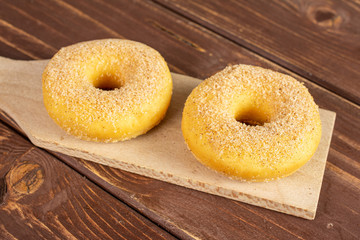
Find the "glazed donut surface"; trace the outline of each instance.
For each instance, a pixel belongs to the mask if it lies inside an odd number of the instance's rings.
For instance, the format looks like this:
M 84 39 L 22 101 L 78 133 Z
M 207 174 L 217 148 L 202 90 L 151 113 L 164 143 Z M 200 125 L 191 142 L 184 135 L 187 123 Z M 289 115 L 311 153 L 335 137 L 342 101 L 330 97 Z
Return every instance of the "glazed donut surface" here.
M 172 92 L 172 79 L 166 63 L 160 54 L 155 50 L 143 44 L 134 41 L 115 39 L 105 39 L 79 43 L 60 49 L 49 62 L 44 71 L 42 77 L 44 104 L 51 118 L 61 127 L 72 135 L 85 140 L 108 142 L 114 142 L 129 139 L 145 133 L 160 122 L 164 116 L 170 103 Z
M 246 65 L 237 65 L 229 67 L 207 79 L 198 85 L 189 96 L 185 104 L 182 121 L 182 130 L 185 141 L 196 158 L 205 165 L 232 178 L 250 181 L 266 181 L 280 178 L 290 175 L 306 163 L 315 152 L 320 141 L 321 133 L 321 124 L 318 108 L 306 87 L 290 76 L 258 67 Z

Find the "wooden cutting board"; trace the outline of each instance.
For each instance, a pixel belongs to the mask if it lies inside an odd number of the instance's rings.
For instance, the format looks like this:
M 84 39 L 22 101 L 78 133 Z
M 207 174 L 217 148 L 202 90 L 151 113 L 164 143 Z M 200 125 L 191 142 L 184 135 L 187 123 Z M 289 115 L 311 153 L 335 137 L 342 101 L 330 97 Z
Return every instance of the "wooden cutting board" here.
M 284 179 L 263 183 L 248 183 L 234 180 L 215 172 L 200 164 L 192 155 L 185 145 L 180 126 L 183 106 L 187 97 L 193 88 L 199 84 L 201 80 L 178 74 L 173 74 L 174 88 L 171 105 L 164 120 L 156 127 L 144 135 L 128 141 L 116 143 L 97 143 L 84 141 L 68 135 L 54 123 L 47 113 L 43 104 L 41 85 L 41 74 L 48 60 L 25 61 L 13 60 L 0 57 L 0 107 L 12 117 L 24 131 L 33 143 L 37 146 L 110 166 L 186 187 L 255 205 L 309 219 L 314 219 L 315 215 L 335 119 L 335 113 L 321 109 L 320 112 L 323 130 L 321 141 L 316 153 L 308 163 L 292 175 Z

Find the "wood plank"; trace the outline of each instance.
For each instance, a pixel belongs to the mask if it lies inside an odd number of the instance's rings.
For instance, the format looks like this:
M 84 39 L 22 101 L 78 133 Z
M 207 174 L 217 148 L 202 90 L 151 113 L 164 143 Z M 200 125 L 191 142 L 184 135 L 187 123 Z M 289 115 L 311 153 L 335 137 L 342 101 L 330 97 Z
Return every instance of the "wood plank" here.
M 3 54 L 8 56 L 13 59 L 18 59 L 27 60 L 34 59 L 29 56 L 25 54 L 14 48 L 14 46 L 10 44 L 10 45 L 6 43 L 7 41 L 6 42 L 2 42 L 3 39 L 0 38 L 0 49 L 2 50 Z
M 360 103 L 360 78 L 360 36 L 359 32 L 360 20 L 360 3 L 354 0 L 344 1 L 303 0 L 297 1 L 288 0 L 256 1 L 230 1 L 225 3 L 219 0 L 206 1 L 176 0 L 155 0 L 163 5 L 210 29 L 255 52 L 293 71 L 358 104 Z
M 1 36 L 6 36 L 6 39 L 0 36 L 0 41 L 19 51 L 33 59 L 50 58 L 60 47 L 72 44 L 81 41 L 97 38 L 101 38 L 122 37 L 115 32 L 110 30 L 106 27 L 83 14 L 83 15 L 69 5 L 60 1 L 11 1 L 1 0 L 0 14 L 1 18 L 0 23 L 0 28 Z
M 34 59 L 42 58 L 50 54 L 54 54 L 56 51 L 56 49 L 37 38 L 18 28 L 17 28 L 8 22 L 4 21 L 5 20 L 0 19 L 0 31 L 6 35 L 7 39 L 1 38 L 2 42 L 16 49 L 26 55 Z M 19 46 L 26 46 L 20 48 Z
M 195 237 L 203 239 L 255 239 L 270 239 L 274 238 L 287 239 L 291 238 L 310 239 L 355 239 L 360 235 L 360 231 L 358 227 L 360 207 L 357 203 L 360 192 L 360 181 L 355 177 L 344 178 L 339 167 L 334 169 L 328 166 L 325 175 L 316 218 L 312 221 L 305 220 L 234 201 L 184 188 L 105 166 L 79 159 L 76 163 L 70 156 L 56 154 L 81 172 L 86 173 L 88 177 L 121 198 L 134 208 L 141 209 L 143 213 L 164 226 L 169 227 L 169 224 L 173 224 Z M 89 169 L 93 174 L 88 174 Z
M 172 232 L 187 232 L 187 237 L 214 238 L 224 238 L 233 239 L 238 237 L 251 238 L 248 234 L 255 233 L 261 239 L 288 237 L 315 238 L 312 236 L 323 236 L 331 238 L 338 238 L 343 235 L 351 239 L 360 235 L 359 229 L 356 225 L 359 221 L 359 211 L 356 198 L 359 194 L 358 188 L 350 187 L 357 183 L 353 179 L 358 179 L 360 175 L 359 158 L 359 127 L 360 112 L 357 106 L 295 74 L 296 78 L 305 83 L 320 106 L 338 113 L 330 154 L 328 160 L 335 168 L 327 167 L 323 185 L 328 187 L 322 189 L 317 217 L 314 221 L 310 222 L 244 204 L 237 204 L 222 198 L 190 190 L 88 162 L 67 157 L 67 162 L 74 168 L 82 172 L 102 186 Z M 202 78 L 207 77 L 231 63 L 244 63 L 258 65 L 289 73 L 284 69 L 193 23 L 149 2 L 130 3 L 123 1 L 106 1 L 105 6 L 97 5 L 92 1 L 85 4 L 77 0 L 74 6 L 125 37 L 143 42 L 159 50 L 170 64 L 171 70 Z M 73 21 L 83 24 L 83 29 L 76 27 L 75 39 L 87 39 L 90 34 L 94 38 L 100 38 L 104 36 L 100 26 L 93 26 L 94 30 L 90 33 L 87 26 L 88 20 L 72 17 Z M 72 24 L 69 19 L 64 25 L 49 24 L 59 26 L 61 32 L 71 32 Z M 53 18 L 57 18 L 56 12 L 64 16 L 68 13 L 53 4 L 52 9 Z M 36 10 L 38 1 L 33 5 L 23 7 L 30 15 Z M 59 42 L 46 42 L 50 45 L 68 44 L 60 38 Z M 21 29 L 21 22 L 11 22 L 11 24 Z M 35 31 L 29 33 L 35 36 L 39 34 Z M 340 204 L 347 198 L 347 205 Z M 0 50 L 0 55 L 8 56 Z M 218 209 L 228 209 L 226 213 Z M 341 176 L 348 176 L 342 180 Z M 45 17 L 40 21 L 46 21 Z
M 171 235 L 148 220 L 79 174 L 44 151 L 32 146 L 31 144 L 0 122 L 0 239 L 108 239 L 174 239 Z

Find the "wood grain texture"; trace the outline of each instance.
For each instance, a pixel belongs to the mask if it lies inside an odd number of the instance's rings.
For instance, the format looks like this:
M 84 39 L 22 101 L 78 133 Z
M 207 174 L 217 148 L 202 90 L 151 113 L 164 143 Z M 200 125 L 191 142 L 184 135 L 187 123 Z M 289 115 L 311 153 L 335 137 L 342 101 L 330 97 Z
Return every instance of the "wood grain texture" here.
M 175 226 L 179 228 L 172 231 L 185 231 L 189 234 L 188 238 L 213 239 L 255 239 L 282 239 L 356 239 L 360 235 L 359 224 L 359 206 L 353 203 L 358 202 L 358 197 L 360 193 L 359 181 L 353 178 L 347 179 L 338 176 L 343 174 L 340 170 L 329 163 L 326 171 L 316 218 L 312 221 L 305 220 L 234 201 L 230 201 L 223 198 L 191 190 L 116 169 L 79 159 L 80 162 L 74 162 L 71 157 L 59 154 L 58 156 L 81 171 L 86 172 L 91 169 L 92 174 L 88 174 L 88 177 L 121 198 L 135 208 L 143 209 L 143 213 L 167 228 Z
M 203 1 L 179 0 L 155 0 L 165 6 L 212 30 L 253 51 L 293 71 L 358 104 L 360 103 L 360 6 L 359 2 L 354 0 L 333 1 L 317 0 L 301 0 L 245 1 L 229 1 L 225 2 L 220 0 Z
M 357 239 L 360 234 L 359 224 L 360 220 L 358 200 L 360 185 L 360 141 L 359 137 L 360 111 L 358 106 L 335 94 L 289 71 L 198 25 L 191 21 L 149 2 L 105 1 L 67 1 L 82 14 L 75 13 L 55 2 L 51 4 L 46 1 L 1 1 L 0 16 L 3 16 L 4 3 L 10 6 L 8 10 L 17 18 L 4 20 L 55 48 L 79 41 L 97 38 L 116 37 L 108 32 L 101 26 L 104 25 L 123 37 L 143 42 L 159 50 L 169 63 L 172 70 L 199 78 L 208 77 L 228 64 L 239 63 L 253 64 L 292 74 L 306 85 L 320 107 L 337 112 L 337 119 L 316 218 L 313 222 L 300 219 L 198 192 L 85 161 L 62 156 L 62 160 L 126 202 L 170 231 L 184 238 L 223 239 L 253 239 L 252 234 L 259 239 Z M 50 57 L 52 53 L 43 52 L 39 53 L 35 49 L 28 48 L 27 44 L 32 44 L 32 40 L 23 35 L 24 46 L 17 43 L 16 38 L 11 46 L 6 44 L 10 41 L 0 41 L 0 55 L 18 59 L 34 59 L 23 53 L 23 48 L 35 56 L 35 58 Z M 57 31 L 67 37 L 48 39 L 41 26 Z M 14 6 L 37 20 L 32 20 L 12 9 Z M 27 30 L 23 24 L 29 20 L 33 26 Z M 0 35 L 6 40 L 8 29 Z M 94 24 L 87 16 L 94 19 L 101 24 Z
M 44 151 L 32 146 L 31 144 L 2 124 L 0 124 L 0 235 L 0 239 L 174 239 L 169 234 L 121 202 Z

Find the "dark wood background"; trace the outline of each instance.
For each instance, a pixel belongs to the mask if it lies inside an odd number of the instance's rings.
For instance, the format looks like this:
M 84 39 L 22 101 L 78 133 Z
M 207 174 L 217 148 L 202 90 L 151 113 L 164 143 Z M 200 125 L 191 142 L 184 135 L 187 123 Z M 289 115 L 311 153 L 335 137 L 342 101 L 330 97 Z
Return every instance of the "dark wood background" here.
M 310 221 L 185 188 L 35 147 L 6 113 L 0 113 L 0 238 L 5 239 L 183 239 L 360 239 L 360 233 L 360 15 L 360 3 L 355 0 L 324 1 L 320 0 L 224 1 L 157 0 L 153 1 L 99 0 L 41 0 L 0 0 L 0 56 L 25 60 L 50 58 L 62 47 L 81 41 L 103 38 L 124 38 L 142 42 L 156 49 L 164 56 L 172 71 L 200 78 L 206 78 L 230 64 L 241 63 L 257 65 L 277 70 L 292 75 L 307 86 L 319 106 L 337 112 L 337 118 L 322 187 L 316 218 Z

